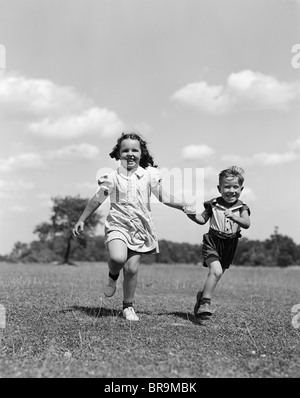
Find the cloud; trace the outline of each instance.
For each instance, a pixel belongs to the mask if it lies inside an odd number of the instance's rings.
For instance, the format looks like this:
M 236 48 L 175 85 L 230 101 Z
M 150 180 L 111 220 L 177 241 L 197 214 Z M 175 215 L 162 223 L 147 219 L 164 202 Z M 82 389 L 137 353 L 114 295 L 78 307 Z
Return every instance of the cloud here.
M 100 151 L 99 150 L 96 146 L 91 145 L 89 144 L 84 143 L 77 145 L 73 145 L 59 149 L 58 150 L 49 152 L 49 156 L 52 158 L 62 160 L 74 160 L 78 159 L 78 160 L 82 159 L 86 160 L 93 159 L 97 157 Z
M 27 123 L 24 129 L 30 132 L 43 137 L 64 139 L 68 139 L 91 133 L 97 133 L 103 137 L 108 137 L 112 135 L 118 134 L 124 129 L 125 124 L 117 115 L 114 111 L 104 108 L 97 107 L 92 99 L 85 97 L 70 86 L 60 86 L 49 80 L 37 79 L 28 79 L 22 76 L 9 74 L 0 77 L 0 118 L 6 121 Z
M 29 213 L 32 211 L 29 209 L 25 206 L 17 205 L 15 205 L 10 208 L 10 209 L 12 212 L 19 213 Z
M 232 106 L 229 102 L 233 100 L 224 92 L 223 86 L 209 86 L 206 82 L 202 81 L 197 83 L 191 83 L 176 92 L 172 95 L 171 100 L 210 114 L 218 114 L 227 113 L 231 106 Z
M 171 97 L 171 101 L 188 106 L 208 114 L 217 115 L 227 114 L 234 111 L 257 110 L 266 109 L 287 110 L 293 101 L 299 100 L 300 88 L 300 82 L 298 81 L 292 83 L 280 82 L 272 76 L 267 75 L 249 70 L 245 70 L 237 73 L 233 73 L 228 77 L 225 85 L 215 85 L 209 86 L 207 82 L 203 81 L 190 83 L 174 93 Z
M 17 75 L 9 74 L 0 79 L 0 115 L 5 116 L 32 117 L 42 117 L 50 114 L 54 116 L 59 114 L 79 111 L 84 107 L 91 107 L 91 100 L 84 97 L 77 92 L 73 87 L 57 85 L 49 80 L 37 79 L 30 79 Z
M 8 198 L 12 196 L 12 193 L 19 192 L 21 192 L 25 190 L 30 190 L 34 188 L 35 186 L 34 184 L 30 182 L 26 182 L 22 180 L 14 181 L 10 181 L 0 180 L 0 198 Z
M 300 149 L 300 138 L 297 139 L 288 143 L 288 147 L 291 149 Z
M 287 152 L 279 154 L 280 153 L 270 153 L 262 152 L 254 155 L 250 157 L 242 157 L 234 155 L 228 155 L 222 156 L 221 160 L 234 164 L 253 165 L 270 165 L 270 166 L 283 164 L 291 162 L 297 159 L 298 155 L 293 152 Z
M 206 145 L 188 145 L 182 149 L 182 155 L 183 159 L 188 160 L 196 160 L 204 158 L 202 157 L 207 157 L 212 156 L 215 152 L 213 149 Z
M 253 156 L 253 160 L 255 163 L 259 163 L 267 165 L 277 165 L 291 162 L 297 159 L 299 157 L 293 152 L 288 152 L 279 154 L 277 153 L 273 153 L 269 154 L 264 152 L 260 153 Z
M 84 111 L 80 114 L 67 115 L 56 119 L 46 118 L 37 122 L 30 123 L 29 130 L 34 133 L 41 136 L 52 138 L 70 139 L 90 133 L 98 133 L 103 137 L 108 137 L 120 133 L 124 127 L 124 123 L 119 119 L 115 113 L 106 109 L 102 109 L 95 107 Z
M 53 206 L 53 202 L 50 195 L 46 193 L 39 193 L 37 196 L 38 200 L 39 198 L 39 203 L 40 207 L 45 208 L 52 208 Z
M 20 169 L 31 169 L 38 168 L 42 166 L 42 162 L 41 155 L 40 155 L 36 153 L 24 153 L 15 156 L 11 156 L 7 159 L 0 159 L 0 171 L 4 172 L 8 172 Z

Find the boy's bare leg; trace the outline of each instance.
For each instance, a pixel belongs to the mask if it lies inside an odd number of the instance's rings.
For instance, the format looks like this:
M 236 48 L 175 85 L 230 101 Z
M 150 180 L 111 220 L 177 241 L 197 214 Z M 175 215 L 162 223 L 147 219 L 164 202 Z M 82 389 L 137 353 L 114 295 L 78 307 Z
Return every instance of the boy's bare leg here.
M 206 264 L 208 265 L 209 270 L 203 289 L 202 294 L 202 298 L 206 298 L 211 299 L 216 286 L 223 274 L 223 270 L 219 260 L 215 258 L 210 258 L 206 260 Z

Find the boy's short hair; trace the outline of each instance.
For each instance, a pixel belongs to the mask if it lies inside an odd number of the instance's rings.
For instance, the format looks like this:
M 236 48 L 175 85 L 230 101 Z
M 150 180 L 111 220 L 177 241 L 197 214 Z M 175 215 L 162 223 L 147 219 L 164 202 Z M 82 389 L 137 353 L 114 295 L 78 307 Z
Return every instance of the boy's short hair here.
M 221 183 L 224 178 L 233 177 L 237 177 L 238 179 L 239 184 L 242 186 L 244 181 L 244 176 L 243 178 L 244 171 L 241 167 L 235 166 L 231 166 L 226 169 L 222 170 L 219 175 L 219 185 L 221 185 Z

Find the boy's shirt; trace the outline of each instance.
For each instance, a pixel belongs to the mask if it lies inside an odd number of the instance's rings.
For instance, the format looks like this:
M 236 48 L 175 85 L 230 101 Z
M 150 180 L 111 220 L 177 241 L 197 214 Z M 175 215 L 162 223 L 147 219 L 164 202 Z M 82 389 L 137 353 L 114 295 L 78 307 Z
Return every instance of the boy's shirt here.
M 210 228 L 214 230 L 222 232 L 228 234 L 234 234 L 240 231 L 241 227 L 236 223 L 232 220 L 228 219 L 224 214 L 225 210 L 230 210 L 234 213 L 239 216 L 242 211 L 247 210 L 250 215 L 250 210 L 248 206 L 241 200 L 237 200 L 232 206 L 228 206 L 228 204 L 224 201 L 222 197 L 218 197 L 205 202 L 204 203 L 204 207 L 206 212 L 210 218 Z

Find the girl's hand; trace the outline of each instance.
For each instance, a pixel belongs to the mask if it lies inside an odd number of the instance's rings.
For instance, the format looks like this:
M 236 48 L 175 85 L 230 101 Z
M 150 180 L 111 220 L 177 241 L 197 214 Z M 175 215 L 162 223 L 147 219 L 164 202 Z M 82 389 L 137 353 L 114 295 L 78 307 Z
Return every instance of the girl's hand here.
M 188 205 L 184 205 L 182 209 L 183 211 L 186 215 L 192 215 L 190 214 L 195 215 L 196 213 L 196 209 L 192 203 L 192 205 L 190 204 L 186 204 Z
M 80 231 L 81 233 L 84 229 L 84 222 L 82 221 L 78 221 L 75 225 L 72 231 L 74 236 L 76 237 L 76 236 L 80 235 Z

